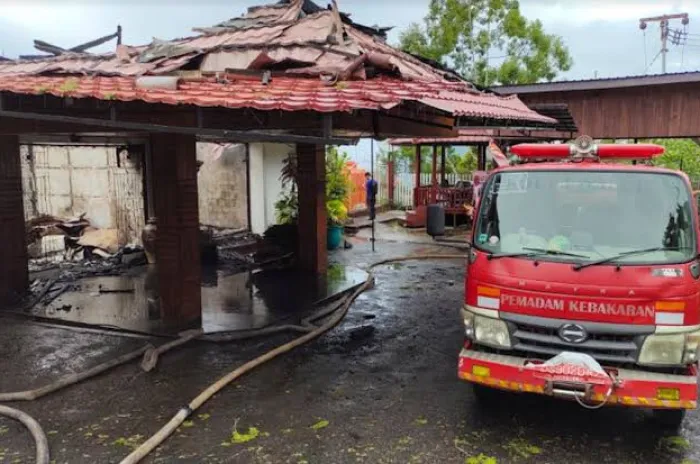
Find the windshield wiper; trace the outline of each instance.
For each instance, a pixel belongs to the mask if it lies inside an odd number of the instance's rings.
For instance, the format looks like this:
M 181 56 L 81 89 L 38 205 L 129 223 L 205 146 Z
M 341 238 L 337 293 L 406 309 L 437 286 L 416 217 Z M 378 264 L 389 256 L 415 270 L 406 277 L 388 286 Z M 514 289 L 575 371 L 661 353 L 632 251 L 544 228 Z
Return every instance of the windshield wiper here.
M 538 248 L 523 247 L 522 249 L 527 251 L 523 252 L 519 252 L 496 254 L 491 254 L 487 256 L 489 260 L 500 258 L 513 257 L 532 257 L 542 255 L 567 256 L 570 257 L 585 258 L 588 256 L 578 254 L 555 250 L 550 249 Z
M 574 270 L 577 271 L 587 267 L 610 263 L 618 259 L 633 255 L 649 253 L 659 251 L 678 251 L 684 249 L 689 249 L 689 247 L 652 247 L 654 248 L 649 248 L 629 251 L 605 258 L 585 263 L 581 263 L 574 265 Z
M 564 256 L 584 258 L 588 256 L 579 254 L 550 249 L 537 248 L 523 247 L 523 249 L 531 252 L 535 254 L 540 254 L 553 255 Z

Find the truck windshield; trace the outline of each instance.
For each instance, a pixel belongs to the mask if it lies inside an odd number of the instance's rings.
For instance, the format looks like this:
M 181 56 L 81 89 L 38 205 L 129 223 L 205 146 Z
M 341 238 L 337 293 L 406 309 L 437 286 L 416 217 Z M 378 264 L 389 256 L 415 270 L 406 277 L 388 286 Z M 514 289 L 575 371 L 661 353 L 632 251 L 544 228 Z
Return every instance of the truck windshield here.
M 501 254 L 536 258 L 541 261 L 559 261 L 583 263 L 610 259 L 611 263 L 627 264 L 642 263 L 651 264 L 680 263 L 692 259 L 696 254 L 696 244 L 693 224 L 690 191 L 680 176 L 655 172 L 619 172 L 542 170 L 538 171 L 509 171 L 495 174 L 485 186 L 477 219 L 474 240 L 475 246 L 495 257 Z M 543 253 L 533 253 L 533 249 Z

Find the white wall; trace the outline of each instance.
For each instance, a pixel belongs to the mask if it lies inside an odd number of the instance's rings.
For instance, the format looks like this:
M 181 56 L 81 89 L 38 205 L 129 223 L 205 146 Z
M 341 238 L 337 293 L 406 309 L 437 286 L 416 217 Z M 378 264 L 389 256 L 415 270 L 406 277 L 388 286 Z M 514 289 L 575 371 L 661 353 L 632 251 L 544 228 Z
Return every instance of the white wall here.
M 20 146 L 21 153 L 25 218 L 48 215 L 70 218 L 84 213 L 94 227 L 118 229 L 121 244 L 140 242 L 140 235 L 145 222 L 143 195 L 143 166 L 141 157 L 123 150 L 118 153 L 116 147 L 55 146 Z
M 265 144 L 265 210 L 266 226 L 269 227 L 277 223 L 276 219 L 275 204 L 278 200 L 282 191 L 280 177 L 285 161 L 290 154 L 295 154 L 296 149 L 293 145 L 277 144 Z
M 245 145 L 241 144 L 233 144 L 223 145 L 208 143 L 197 143 L 197 159 L 202 162 L 198 175 L 199 213 L 200 221 L 202 225 L 224 228 L 238 229 L 248 227 L 247 204 Z
M 287 144 L 273 144 L 253 143 L 249 149 L 250 161 L 249 172 L 251 184 L 250 200 L 251 204 L 251 232 L 262 234 L 268 228 L 276 223 L 275 203 L 279 198 L 282 191 L 280 177 L 284 161 L 289 155 L 296 153 L 296 146 Z

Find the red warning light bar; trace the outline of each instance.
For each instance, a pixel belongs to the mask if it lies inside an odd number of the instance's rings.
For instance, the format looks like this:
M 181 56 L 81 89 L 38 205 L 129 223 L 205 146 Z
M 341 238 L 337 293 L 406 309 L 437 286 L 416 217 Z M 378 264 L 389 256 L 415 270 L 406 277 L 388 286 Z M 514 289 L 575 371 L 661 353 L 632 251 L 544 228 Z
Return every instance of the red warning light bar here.
M 663 154 L 665 150 L 663 146 L 652 144 L 602 144 L 596 146 L 595 154 L 602 158 L 644 159 L 649 159 Z
M 578 143 L 572 144 L 519 144 L 514 146 L 510 149 L 513 154 L 523 158 L 564 158 L 579 159 L 583 158 L 628 159 L 651 159 L 664 153 L 664 147 L 653 144 L 614 144 L 586 145 L 582 146 Z
M 565 158 L 572 155 L 571 145 L 567 144 L 518 144 L 510 148 L 511 153 L 523 158 Z

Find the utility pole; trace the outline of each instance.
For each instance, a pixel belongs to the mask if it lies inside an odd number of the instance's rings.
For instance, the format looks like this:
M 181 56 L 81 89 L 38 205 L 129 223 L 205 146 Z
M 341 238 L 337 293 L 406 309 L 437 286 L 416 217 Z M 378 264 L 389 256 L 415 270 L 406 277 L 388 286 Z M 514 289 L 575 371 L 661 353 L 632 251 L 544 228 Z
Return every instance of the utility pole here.
M 667 47 L 669 31 L 669 21 L 673 19 L 680 19 L 682 24 L 685 26 L 689 23 L 689 18 L 687 13 L 681 13 L 677 14 L 665 15 L 655 17 L 641 18 L 640 21 L 639 26 L 641 30 L 645 30 L 648 22 L 660 22 L 661 40 L 662 47 L 660 52 L 662 59 L 662 72 L 666 74 L 666 55 L 668 51 Z

